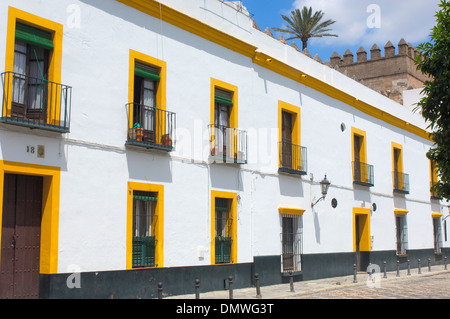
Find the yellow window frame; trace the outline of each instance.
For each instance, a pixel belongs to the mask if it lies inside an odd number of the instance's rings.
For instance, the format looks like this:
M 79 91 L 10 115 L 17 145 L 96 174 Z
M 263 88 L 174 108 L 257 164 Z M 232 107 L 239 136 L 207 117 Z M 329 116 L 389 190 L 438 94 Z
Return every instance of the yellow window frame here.
M 134 103 L 135 67 L 136 62 L 155 67 L 160 69 L 160 80 L 158 84 L 156 95 L 156 107 L 162 111 L 166 111 L 166 92 L 167 70 L 167 63 L 164 61 L 145 54 L 131 49 L 129 51 L 129 76 L 128 99 L 128 103 Z M 156 141 L 161 141 L 162 136 L 166 134 L 165 129 L 166 128 L 165 123 L 166 119 L 165 116 L 160 116 L 155 126 L 162 129 L 156 129 Z M 128 122 L 128 128 L 133 128 L 133 108 L 130 106 Z
M 237 263 L 237 194 L 232 192 L 218 191 L 212 190 L 211 193 L 211 249 L 210 247 L 211 255 L 211 264 L 215 266 L 215 227 L 216 223 L 215 212 L 215 198 L 222 198 L 231 200 L 230 214 L 231 220 L 232 218 L 231 233 L 232 244 L 231 249 L 231 263 Z
M 157 215 L 157 219 L 155 227 L 156 248 L 155 251 L 155 263 L 156 267 L 163 267 L 164 263 L 164 189 L 163 185 L 152 184 L 136 182 L 128 182 L 127 195 L 127 226 L 126 249 L 126 269 L 128 270 L 132 269 L 132 247 L 133 225 L 133 191 L 141 191 L 157 193 L 157 199 L 155 207 L 155 215 Z
M 301 111 L 300 107 L 293 105 L 283 101 L 278 101 L 278 128 L 279 142 L 282 143 L 282 113 L 285 112 L 292 114 L 293 121 L 292 144 L 296 145 L 301 146 Z M 296 155 L 292 151 L 292 161 L 293 165 L 292 169 L 297 170 L 301 170 L 301 151 L 299 157 L 299 162 L 294 161 L 294 156 Z M 279 156 L 279 168 L 283 167 L 282 166 L 281 157 Z

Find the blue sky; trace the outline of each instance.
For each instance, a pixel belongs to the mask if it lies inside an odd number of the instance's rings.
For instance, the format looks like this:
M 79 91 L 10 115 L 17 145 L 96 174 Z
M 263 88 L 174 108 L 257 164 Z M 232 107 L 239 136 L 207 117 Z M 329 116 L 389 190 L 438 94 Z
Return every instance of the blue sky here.
M 396 46 L 402 37 L 413 46 L 428 40 L 431 28 L 436 24 L 434 15 L 439 9 L 440 0 L 242 0 L 243 4 L 251 14 L 262 31 L 267 27 L 285 27 L 281 14 L 289 16 L 292 9 L 312 6 L 314 12 L 320 10 L 325 13 L 324 19 L 331 19 L 337 22 L 331 26 L 333 34 L 338 34 L 339 37 L 318 38 L 310 40 L 307 47 L 312 56 L 318 54 L 323 61 L 330 58 L 334 51 L 342 56 L 348 48 L 354 53 L 356 60 L 356 52 L 360 46 L 364 47 L 369 54 L 370 48 L 376 43 L 384 55 L 384 46 L 389 41 Z M 276 38 L 282 33 L 271 30 Z M 296 43 L 301 50 L 301 41 L 295 40 Z

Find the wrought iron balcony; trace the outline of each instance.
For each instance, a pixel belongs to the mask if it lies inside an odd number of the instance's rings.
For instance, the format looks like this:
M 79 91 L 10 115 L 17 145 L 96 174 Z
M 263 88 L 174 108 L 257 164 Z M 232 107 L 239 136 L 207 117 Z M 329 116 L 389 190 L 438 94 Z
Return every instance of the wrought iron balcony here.
M 370 186 L 368 187 L 374 186 L 374 169 L 373 165 L 356 161 L 352 161 L 353 175 L 353 183 L 356 184 L 366 186 Z
M 439 196 L 436 190 L 433 189 L 434 185 L 438 184 L 437 183 L 436 181 L 432 181 L 430 184 L 431 199 L 435 199 L 440 200 L 443 198 Z
M 135 103 L 127 103 L 128 121 L 128 137 L 125 145 L 130 145 L 166 151 L 172 151 L 174 148 L 175 137 L 176 115 L 175 113 L 153 107 Z
M 409 175 L 401 172 L 395 171 L 393 173 L 393 181 L 394 187 L 393 191 L 396 193 L 405 194 L 409 194 L 410 190 L 409 187 Z
M 301 175 L 307 175 L 307 148 L 284 141 L 278 143 L 279 145 L 279 172 Z
M 210 124 L 212 125 L 208 125 L 210 140 L 210 158 L 216 162 L 246 164 L 247 162 L 247 132 L 239 129 L 218 125 Z
M 2 110 L 0 122 L 64 133 L 69 132 L 70 126 L 70 115 L 72 91 L 71 87 L 43 79 L 35 78 L 12 72 L 5 72 L 1 74 L 3 95 L 2 98 Z

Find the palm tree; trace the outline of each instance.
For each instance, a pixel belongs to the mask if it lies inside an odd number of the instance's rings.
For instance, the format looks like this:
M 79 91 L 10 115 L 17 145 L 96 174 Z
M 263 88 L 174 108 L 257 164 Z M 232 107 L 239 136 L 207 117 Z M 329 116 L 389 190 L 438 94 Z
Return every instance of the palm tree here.
M 290 18 L 286 16 L 282 15 L 282 17 L 288 24 L 287 29 L 279 28 L 272 28 L 273 30 L 286 33 L 292 34 L 293 36 L 285 40 L 298 39 L 302 40 L 303 50 L 307 48 L 307 43 L 310 38 L 314 37 L 318 37 L 331 36 L 336 37 L 338 35 L 326 33 L 332 29 L 326 28 L 335 23 L 332 19 L 321 22 L 321 20 L 325 14 L 320 11 L 316 11 L 313 16 L 312 12 L 312 8 L 303 7 L 301 12 L 298 8 L 291 12 L 291 16 Z

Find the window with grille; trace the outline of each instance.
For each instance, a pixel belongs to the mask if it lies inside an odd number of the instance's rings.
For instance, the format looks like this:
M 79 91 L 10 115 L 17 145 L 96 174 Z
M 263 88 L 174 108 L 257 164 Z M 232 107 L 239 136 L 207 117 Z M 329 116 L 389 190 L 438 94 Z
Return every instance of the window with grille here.
M 435 253 L 441 253 L 442 243 L 442 234 L 441 223 L 441 219 L 440 217 L 438 218 L 433 218 L 433 223 L 434 243 L 434 249 Z
M 155 255 L 156 245 L 155 230 L 157 218 L 155 214 L 155 207 L 157 199 L 157 195 L 156 193 L 141 191 L 133 191 L 133 224 L 132 257 L 132 267 L 155 267 Z
M 396 215 L 396 233 L 397 249 L 397 253 L 398 255 L 402 255 L 406 254 L 407 246 L 408 242 L 407 241 L 407 229 L 406 216 L 404 215 Z
M 223 198 L 215 198 L 215 264 L 224 263 L 231 263 L 232 232 L 232 225 L 233 221 L 231 217 L 231 200 Z
M 282 272 L 288 273 L 301 271 L 301 249 L 302 215 L 293 215 L 281 214 L 281 233 L 282 255 Z

